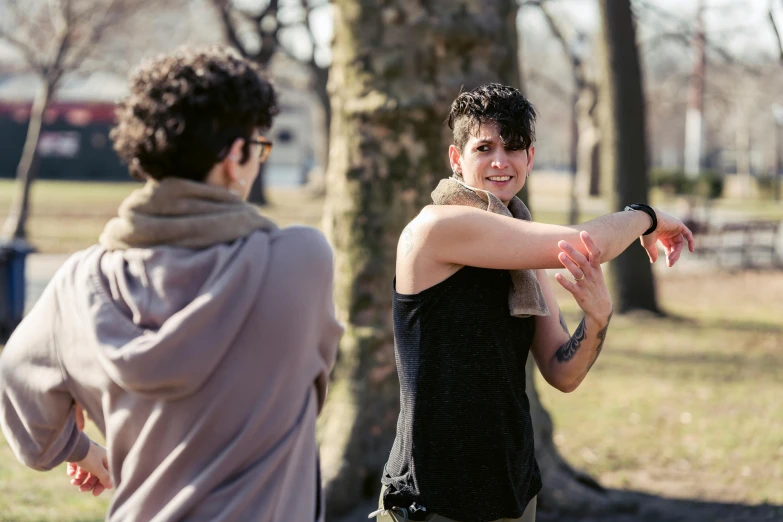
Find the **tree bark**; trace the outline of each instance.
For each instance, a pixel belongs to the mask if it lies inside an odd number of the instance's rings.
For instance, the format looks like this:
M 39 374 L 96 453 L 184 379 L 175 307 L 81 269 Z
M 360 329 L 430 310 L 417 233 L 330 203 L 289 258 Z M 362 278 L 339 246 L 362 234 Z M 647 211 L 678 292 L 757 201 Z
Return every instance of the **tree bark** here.
M 648 193 L 645 106 L 638 49 L 636 43 L 635 24 L 632 16 L 630 0 L 599 0 L 602 28 L 602 46 L 601 59 L 604 71 L 604 99 L 602 105 L 604 111 L 601 166 L 606 189 L 611 191 L 609 197 L 613 210 L 620 211 L 629 203 L 648 203 Z M 614 291 L 615 310 L 620 313 L 636 310 L 644 310 L 659 313 L 652 270 L 645 251 L 638 246 L 632 246 L 611 263 L 609 269 L 609 279 Z
M 35 178 L 38 155 L 38 146 L 43 125 L 44 115 L 55 87 L 50 81 L 44 81 L 36 94 L 31 110 L 26 137 L 21 157 L 16 172 L 16 194 L 10 211 L 4 226 L 3 234 L 6 238 L 27 240 L 26 225 L 29 212 L 31 187 Z

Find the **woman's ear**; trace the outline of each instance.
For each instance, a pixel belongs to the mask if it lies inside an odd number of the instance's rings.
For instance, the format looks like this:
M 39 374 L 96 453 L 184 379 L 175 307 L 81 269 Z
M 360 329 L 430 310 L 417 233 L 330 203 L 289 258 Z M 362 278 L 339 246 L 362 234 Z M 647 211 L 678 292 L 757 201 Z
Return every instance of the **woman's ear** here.
M 528 150 L 527 155 L 527 164 L 528 174 L 532 169 L 534 164 L 535 150 L 535 146 L 531 145 Z
M 454 173 L 461 175 L 461 154 L 458 148 L 453 144 L 449 148 L 449 159 L 451 168 Z

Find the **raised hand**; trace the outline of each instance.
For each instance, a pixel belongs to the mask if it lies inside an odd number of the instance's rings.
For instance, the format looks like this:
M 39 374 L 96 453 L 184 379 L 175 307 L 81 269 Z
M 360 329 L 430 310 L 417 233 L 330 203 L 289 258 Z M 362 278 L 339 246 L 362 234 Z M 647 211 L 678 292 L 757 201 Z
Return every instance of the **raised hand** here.
M 559 273 L 555 275 L 556 280 L 568 291 L 573 295 L 577 303 L 587 316 L 594 320 L 597 324 L 604 325 L 612 312 L 612 300 L 604 279 L 600 264 L 601 256 L 599 248 L 586 231 L 582 231 L 580 237 L 588 253 L 588 258 L 566 241 L 560 241 L 558 245 L 561 251 L 558 257 L 560 261 L 573 277 L 574 281 L 567 279 L 564 275 Z
M 678 219 L 656 209 L 655 211 L 658 222 L 656 230 L 649 235 L 641 237 L 641 243 L 647 252 L 651 262 L 657 261 L 658 253 L 656 242 L 660 242 L 665 249 L 668 267 L 672 267 L 679 258 L 686 241 L 690 252 L 694 252 L 694 238 L 692 232 Z

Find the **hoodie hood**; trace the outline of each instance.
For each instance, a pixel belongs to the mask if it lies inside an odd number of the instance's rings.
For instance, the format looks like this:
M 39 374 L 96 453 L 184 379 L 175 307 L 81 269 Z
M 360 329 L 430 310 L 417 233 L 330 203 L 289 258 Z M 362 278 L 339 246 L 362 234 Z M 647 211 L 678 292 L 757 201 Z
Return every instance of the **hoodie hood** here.
M 221 244 L 202 250 L 168 247 L 111 251 L 95 248 L 90 256 L 92 261 L 81 265 L 91 272 L 87 278 L 91 287 L 85 296 L 91 302 L 85 307 L 88 324 L 93 324 L 96 344 L 101 365 L 113 381 L 126 390 L 151 398 L 173 400 L 185 397 L 197 391 L 212 374 L 226 355 L 255 306 L 270 258 L 270 233 L 259 231 L 230 244 Z

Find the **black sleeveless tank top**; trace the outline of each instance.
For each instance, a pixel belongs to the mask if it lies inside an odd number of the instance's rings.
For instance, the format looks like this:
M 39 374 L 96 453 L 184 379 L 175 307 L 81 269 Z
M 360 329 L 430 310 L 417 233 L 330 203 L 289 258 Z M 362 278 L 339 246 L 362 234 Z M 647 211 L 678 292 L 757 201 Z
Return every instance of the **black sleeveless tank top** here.
M 462 522 L 482 522 L 521 517 L 527 504 L 541 489 L 540 473 L 535 459 L 533 432 L 525 386 L 525 365 L 534 332 L 534 319 L 510 317 L 508 305 L 509 271 L 464 267 L 446 280 L 415 295 L 402 295 L 394 291 L 393 312 L 396 359 L 401 390 L 401 401 L 395 441 L 381 481 L 387 487 L 383 500 L 384 508 L 400 507 L 409 508 L 411 520 L 423 520 L 427 514 L 434 513 Z

